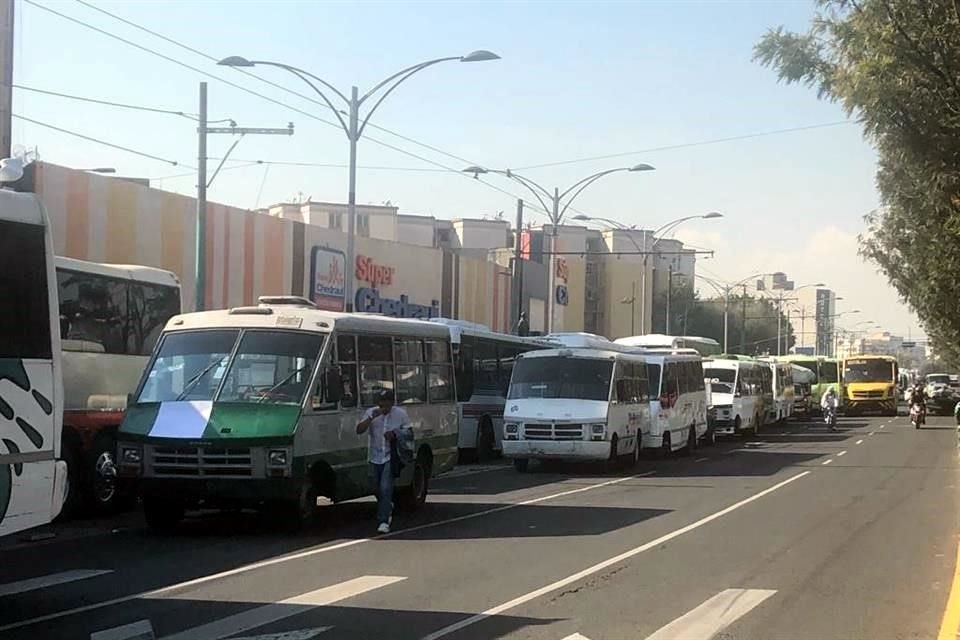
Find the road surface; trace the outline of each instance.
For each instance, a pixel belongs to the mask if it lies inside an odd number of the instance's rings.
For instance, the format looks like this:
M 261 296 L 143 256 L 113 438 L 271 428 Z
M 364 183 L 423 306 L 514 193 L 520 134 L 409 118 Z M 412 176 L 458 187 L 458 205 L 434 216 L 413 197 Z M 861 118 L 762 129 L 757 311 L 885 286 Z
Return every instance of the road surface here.
M 170 537 L 149 534 L 136 513 L 108 521 L 54 525 L 55 539 L 0 540 L 0 635 L 4 640 L 154 638 L 210 640 L 225 638 L 352 640 L 357 639 L 709 640 L 954 639 L 960 622 L 960 586 L 953 598 L 958 541 L 957 434 L 948 418 L 932 418 L 928 429 L 916 431 L 902 418 L 842 418 L 838 433 L 797 422 L 667 460 L 644 460 L 634 469 L 609 472 L 594 468 L 517 472 L 503 465 L 460 469 L 433 484 L 429 505 L 416 515 L 396 518 L 393 534 L 375 537 L 371 501 L 324 507 L 322 523 L 292 535 L 248 514 L 200 514 Z

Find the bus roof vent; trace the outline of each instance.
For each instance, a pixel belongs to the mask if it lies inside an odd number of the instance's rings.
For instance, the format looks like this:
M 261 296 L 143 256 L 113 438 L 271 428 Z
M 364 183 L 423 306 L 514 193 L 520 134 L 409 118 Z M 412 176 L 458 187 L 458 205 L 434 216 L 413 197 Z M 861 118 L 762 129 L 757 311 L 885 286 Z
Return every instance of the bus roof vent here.
M 231 315 L 270 315 L 274 312 L 272 309 L 264 307 L 253 307 L 248 306 L 244 307 L 235 307 L 230 309 L 228 313 Z
M 310 300 L 304 297 L 296 296 L 260 296 L 257 301 L 260 305 L 283 306 L 291 306 L 303 308 L 317 309 L 316 305 Z

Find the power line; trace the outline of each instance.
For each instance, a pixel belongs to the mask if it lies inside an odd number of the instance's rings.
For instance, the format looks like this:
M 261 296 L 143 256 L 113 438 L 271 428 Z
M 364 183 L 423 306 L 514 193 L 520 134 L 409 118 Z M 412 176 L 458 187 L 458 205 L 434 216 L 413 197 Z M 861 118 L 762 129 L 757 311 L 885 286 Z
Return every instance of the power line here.
M 705 140 L 701 141 L 654 147 L 632 151 L 609 154 L 517 167 L 517 171 L 566 165 L 642 154 L 663 151 L 711 145 L 777 135 L 788 133 L 854 124 L 852 121 L 845 120 L 760 132 Z
M 194 168 L 177 161 L 164 158 L 110 142 L 97 138 L 69 130 L 47 123 L 39 121 L 16 114 L 11 114 L 12 117 L 43 127 L 50 129 L 105 146 L 120 150 L 143 157 L 162 162 L 175 166 L 181 166 L 187 168 Z
M 197 172 L 192 172 L 190 173 L 182 173 L 156 177 L 150 180 L 168 180 L 187 177 L 197 177 Z M 221 168 L 221 172 L 237 169 L 246 168 L 260 164 L 257 162 L 245 162 L 245 163 L 233 166 Z M 212 157 L 207 159 L 213 159 Z
M 75 0 L 80 4 L 129 26 L 142 31 L 173 45 L 216 63 L 219 59 L 205 52 L 118 15 L 104 9 L 84 0 Z M 331 109 L 330 105 L 323 101 L 262 77 L 248 70 L 233 66 L 234 70 L 280 90 L 308 101 L 327 109 Z M 368 126 L 406 141 L 470 165 L 475 165 L 475 162 L 448 152 L 431 145 L 406 136 L 371 122 Z
M 280 166 L 331 168 L 347 169 L 350 165 L 339 163 L 323 163 L 299 161 L 277 161 L 267 160 L 237 159 L 238 162 L 249 162 L 259 164 L 266 164 Z M 441 168 L 411 167 L 386 166 L 376 165 L 359 165 L 357 169 L 408 172 L 429 172 L 446 173 L 449 169 Z M 215 160 L 220 158 L 212 157 L 210 159 Z
M 196 120 L 196 116 L 185 112 L 116 102 L 68 94 L 16 84 L 11 85 L 16 89 L 85 102 L 126 109 L 170 115 L 174 115 Z
M 23 0 L 23 2 L 57 16 L 61 18 L 142 51 L 154 55 L 174 64 L 280 106 L 340 130 L 340 125 L 238 84 L 232 82 L 176 59 L 75 18 L 40 4 L 32 0 Z M 438 167 L 465 178 L 472 178 L 459 170 L 366 135 L 365 139 L 386 148 Z M 487 187 L 516 199 L 522 199 L 517 195 L 482 179 L 475 180 Z M 533 203 L 527 202 L 528 209 L 546 214 L 549 218 L 549 213 Z

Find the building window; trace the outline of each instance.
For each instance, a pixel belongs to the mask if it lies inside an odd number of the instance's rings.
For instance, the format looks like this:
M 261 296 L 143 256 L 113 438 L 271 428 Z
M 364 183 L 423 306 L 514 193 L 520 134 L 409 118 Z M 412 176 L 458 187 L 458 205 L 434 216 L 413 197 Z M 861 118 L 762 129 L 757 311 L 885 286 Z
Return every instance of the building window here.
M 370 237 L 370 233 L 369 214 L 358 214 L 357 219 L 357 234 L 362 237 Z
M 328 214 L 328 228 L 338 230 L 343 230 L 343 225 L 342 214 L 338 213 L 330 212 Z

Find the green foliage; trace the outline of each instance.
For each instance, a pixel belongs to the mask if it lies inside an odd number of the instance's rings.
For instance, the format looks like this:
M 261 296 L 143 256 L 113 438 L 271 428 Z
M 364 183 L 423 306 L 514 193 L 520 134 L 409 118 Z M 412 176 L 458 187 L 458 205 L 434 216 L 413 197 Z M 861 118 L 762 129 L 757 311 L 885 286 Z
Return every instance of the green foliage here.
M 867 230 L 861 237 L 861 255 L 875 262 L 904 300 L 918 314 L 935 348 L 947 363 L 960 366 L 960 190 L 960 0 L 818 0 L 819 10 L 807 34 L 794 34 L 779 28 L 770 30 L 755 47 L 755 60 L 776 70 L 781 81 L 816 87 L 819 97 L 840 103 L 863 124 L 865 133 L 878 150 L 879 164 L 876 179 L 883 207 L 865 216 Z

